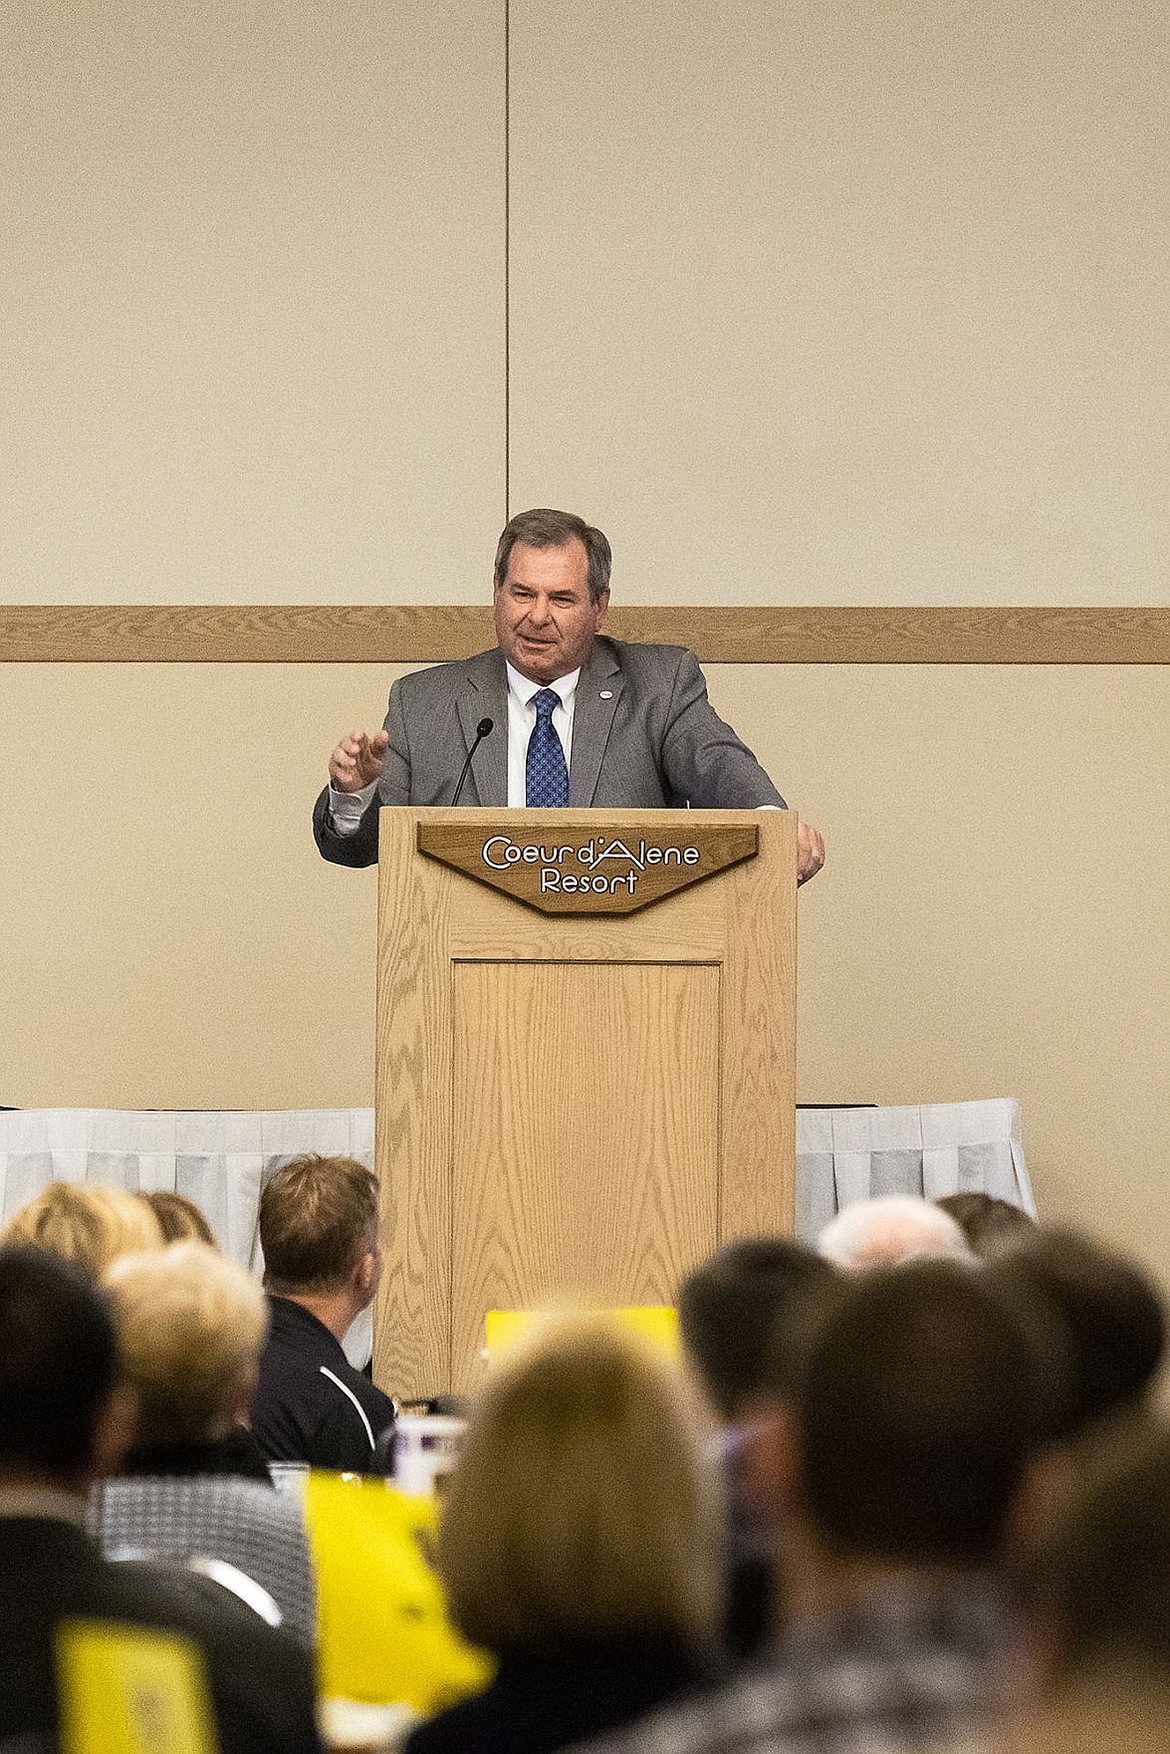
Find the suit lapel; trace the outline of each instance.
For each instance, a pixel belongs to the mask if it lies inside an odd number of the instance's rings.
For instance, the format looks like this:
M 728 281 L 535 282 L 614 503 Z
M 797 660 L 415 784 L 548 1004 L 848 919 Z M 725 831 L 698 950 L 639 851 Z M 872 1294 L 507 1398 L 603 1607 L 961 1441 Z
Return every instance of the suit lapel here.
M 600 641 L 594 645 L 591 656 L 578 681 L 574 709 L 569 797 L 570 807 L 588 807 L 593 804 L 602 759 L 623 685 L 621 670 L 611 649 Z
M 464 756 L 474 743 L 477 723 L 486 716 L 493 720 L 493 730 L 482 742 L 474 758 L 463 795 L 463 801 L 485 807 L 498 807 L 507 805 L 508 709 L 504 660 L 498 649 L 479 655 L 468 661 L 456 703 L 464 738 Z

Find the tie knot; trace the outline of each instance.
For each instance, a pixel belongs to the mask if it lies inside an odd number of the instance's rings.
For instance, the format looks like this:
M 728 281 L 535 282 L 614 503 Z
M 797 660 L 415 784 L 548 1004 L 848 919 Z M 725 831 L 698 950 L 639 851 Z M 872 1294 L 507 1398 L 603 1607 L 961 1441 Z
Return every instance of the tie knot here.
M 556 692 L 551 689 L 545 688 L 538 691 L 532 698 L 539 719 L 550 720 L 553 712 L 561 703 L 560 698 Z

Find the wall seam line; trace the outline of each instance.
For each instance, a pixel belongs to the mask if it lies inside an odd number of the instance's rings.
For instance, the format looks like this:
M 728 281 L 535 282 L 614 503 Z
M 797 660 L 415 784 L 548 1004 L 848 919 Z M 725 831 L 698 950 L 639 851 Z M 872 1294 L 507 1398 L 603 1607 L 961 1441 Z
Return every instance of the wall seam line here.
M 505 525 L 510 518 L 510 479 L 511 449 L 510 420 L 511 408 L 510 307 L 511 236 L 510 95 L 511 64 L 510 47 L 510 0 L 504 0 L 504 465 Z

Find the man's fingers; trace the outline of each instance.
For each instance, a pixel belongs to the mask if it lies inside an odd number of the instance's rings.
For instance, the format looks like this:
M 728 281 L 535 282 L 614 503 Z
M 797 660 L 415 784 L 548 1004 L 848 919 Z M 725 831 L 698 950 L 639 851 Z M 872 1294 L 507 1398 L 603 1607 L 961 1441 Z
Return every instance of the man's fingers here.
M 331 753 L 329 761 L 329 776 L 334 789 L 342 791 L 358 791 L 379 773 L 385 745 L 385 733 L 380 733 L 374 740 L 375 745 L 382 739 L 382 746 L 372 764 L 370 759 L 371 747 L 370 739 L 364 731 L 351 731 L 345 735 Z
M 823 867 L 825 856 L 824 841 L 819 832 L 810 824 L 798 821 L 797 867 L 797 879 L 798 885 L 807 881 Z
M 357 759 L 358 770 L 362 778 L 363 784 L 367 784 L 379 777 L 382 765 L 382 761 L 388 742 L 388 734 L 382 729 L 371 740 L 363 733 L 361 739 L 361 746 Z

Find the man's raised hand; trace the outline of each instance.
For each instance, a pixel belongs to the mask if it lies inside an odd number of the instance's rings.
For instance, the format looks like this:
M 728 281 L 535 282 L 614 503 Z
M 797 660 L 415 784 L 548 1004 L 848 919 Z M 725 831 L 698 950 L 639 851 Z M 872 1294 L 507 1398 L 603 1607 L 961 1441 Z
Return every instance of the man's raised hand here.
M 388 733 L 382 729 L 372 739 L 363 731 L 354 731 L 346 734 L 332 752 L 329 761 L 329 782 L 335 791 L 350 793 L 357 792 L 378 779 L 388 742 Z

